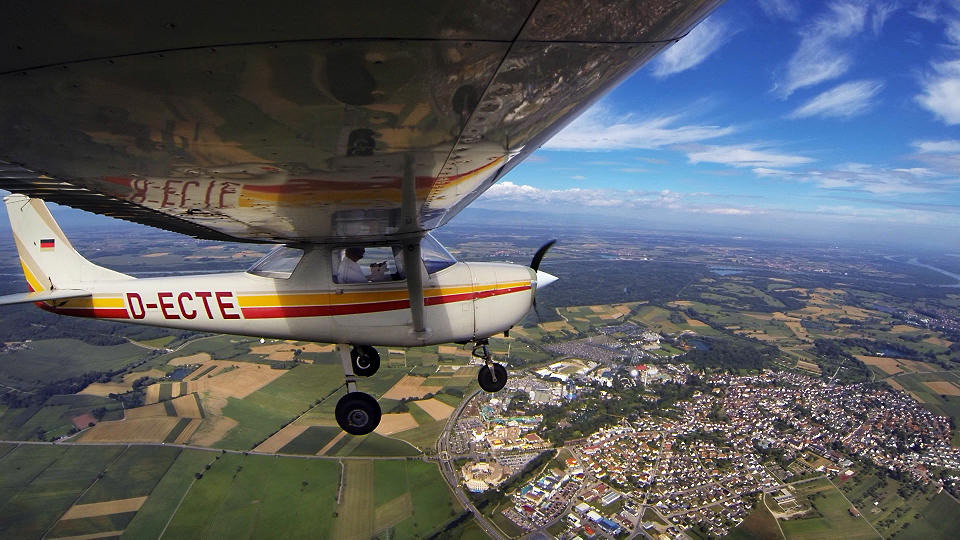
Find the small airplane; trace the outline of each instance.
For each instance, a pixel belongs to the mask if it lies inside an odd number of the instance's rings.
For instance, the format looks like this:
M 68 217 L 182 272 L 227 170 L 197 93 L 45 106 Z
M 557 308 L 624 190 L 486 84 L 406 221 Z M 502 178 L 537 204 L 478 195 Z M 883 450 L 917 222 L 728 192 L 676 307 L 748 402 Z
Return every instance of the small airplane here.
M 477 379 L 484 391 L 497 392 L 507 383 L 506 368 L 492 361 L 487 338 L 507 331 L 526 316 L 539 289 L 558 279 L 538 269 L 541 259 L 555 241 L 548 242 L 536 253 L 530 267 L 504 263 L 459 263 L 428 233 L 418 242 L 280 245 L 244 272 L 139 279 L 93 264 L 76 251 L 42 201 L 14 193 L 4 198 L 23 272 L 30 292 L 0 297 L 0 305 L 32 303 L 51 313 L 189 330 L 336 344 L 343 365 L 348 393 L 336 405 L 336 421 L 347 432 L 358 436 L 372 432 L 380 422 L 381 411 L 375 398 L 357 390 L 356 377 L 371 377 L 381 365 L 376 346 L 412 347 L 454 342 L 475 344 L 474 354 L 484 360 Z M 384 260 L 364 256 L 370 252 L 383 256 Z M 419 271 L 407 273 L 403 269 L 416 267 Z M 362 258 L 376 262 L 359 265 Z
M 105 2 L 83 8 L 59 2 L 34 2 L 0 18 L 0 74 L 0 186 L 13 194 L 5 199 L 30 292 L 1 299 L 0 303 L 32 303 L 56 313 L 181 328 L 337 344 L 349 391 L 336 407 L 337 422 L 350 434 L 370 433 L 377 426 L 381 412 L 374 399 L 356 389 L 356 376 L 372 376 L 380 363 L 374 346 L 419 346 L 449 342 L 475 343 L 474 353 L 485 361 L 478 378 L 483 389 L 496 391 L 506 383 L 506 369 L 491 360 L 486 340 L 518 323 L 533 305 L 536 291 L 555 279 L 537 269 L 552 241 L 537 251 L 530 266 L 458 262 L 431 236 L 609 90 L 680 39 L 716 8 L 723 0 L 520 0 L 513 2 L 307 2 L 287 0 L 220 10 L 215 3 L 172 0 L 145 8 L 134 2 Z M 243 274 L 137 279 L 92 264 L 75 251 L 41 201 L 52 202 L 210 240 L 273 243 L 280 246 Z

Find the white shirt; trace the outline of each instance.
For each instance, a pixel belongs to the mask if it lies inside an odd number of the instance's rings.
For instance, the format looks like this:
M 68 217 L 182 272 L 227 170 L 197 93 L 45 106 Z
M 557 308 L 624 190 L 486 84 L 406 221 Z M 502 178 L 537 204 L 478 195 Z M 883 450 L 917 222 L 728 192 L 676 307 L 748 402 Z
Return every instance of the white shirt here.
M 338 283 L 363 283 L 368 281 L 360 266 L 357 262 L 345 256 L 341 261 L 337 273 L 337 277 Z

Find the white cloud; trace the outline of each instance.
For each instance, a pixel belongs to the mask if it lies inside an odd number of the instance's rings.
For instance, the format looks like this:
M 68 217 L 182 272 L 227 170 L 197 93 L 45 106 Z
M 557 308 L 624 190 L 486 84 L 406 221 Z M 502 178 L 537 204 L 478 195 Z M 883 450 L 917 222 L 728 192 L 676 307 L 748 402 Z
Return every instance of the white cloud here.
M 895 11 L 900 7 L 894 2 L 880 2 L 875 7 L 870 17 L 871 28 L 875 36 L 879 35 L 884 24 Z
M 938 0 L 921 0 L 910 13 L 916 17 L 931 22 L 936 22 L 939 16 L 937 9 Z
M 793 175 L 798 174 L 793 172 L 781 169 L 775 169 L 764 167 L 758 167 L 751 170 L 756 176 L 761 177 L 784 177 Z
M 735 167 L 771 168 L 790 167 L 813 162 L 812 158 L 775 153 L 762 149 L 757 145 L 735 145 L 731 146 L 700 146 L 693 148 L 682 149 L 686 151 L 689 162 L 695 164 L 701 162 L 707 162 L 728 165 Z
M 932 172 L 924 168 L 902 169 L 886 169 L 866 164 L 848 163 L 829 170 L 817 170 L 809 171 L 801 178 L 815 183 L 820 188 L 831 190 L 857 191 L 882 196 L 888 196 L 942 192 L 950 183 L 929 180 Z
M 752 215 L 759 212 L 755 209 L 738 208 L 724 207 L 715 207 L 713 208 L 709 208 L 704 211 L 707 213 L 713 214 L 732 215 Z
M 798 6 L 790 0 L 760 0 L 760 8 L 770 17 L 776 19 L 782 19 L 792 21 L 799 19 L 800 10 Z
M 925 177 L 929 178 L 932 177 L 939 176 L 939 174 L 927 168 L 919 167 L 912 168 L 903 168 L 893 169 L 894 172 L 905 173 L 912 175 L 916 177 Z
M 593 209 L 595 213 L 611 216 L 621 212 L 626 214 L 640 210 L 647 212 L 661 211 L 675 217 L 680 212 L 726 216 L 754 216 L 769 213 L 767 208 L 704 202 L 705 198 L 717 197 L 711 193 L 703 192 L 682 193 L 669 190 L 655 191 L 641 191 L 610 189 L 586 189 L 546 190 L 527 185 L 518 185 L 508 181 L 501 181 L 490 188 L 476 201 L 477 206 L 502 209 L 517 206 L 527 208 L 534 206 L 543 211 L 566 212 L 572 207 L 582 210 Z
M 706 193 L 679 193 L 668 190 L 656 191 L 642 191 L 599 188 L 594 189 L 574 188 L 562 190 L 546 190 L 527 185 L 519 185 L 509 181 L 501 181 L 489 188 L 477 202 L 481 203 L 485 201 L 534 203 L 540 205 L 573 205 L 583 207 L 607 207 L 612 206 L 630 208 L 656 206 L 669 206 L 689 197 L 698 197 L 710 195 Z
M 926 170 L 930 170 L 934 173 L 942 175 L 955 175 L 960 174 L 960 140 L 922 140 L 911 143 L 919 153 L 910 157 L 926 165 Z
M 660 55 L 654 62 L 654 68 L 653 75 L 658 78 L 663 78 L 692 68 L 698 65 L 722 46 L 732 35 L 726 22 L 715 18 L 708 18 L 702 22 L 687 35 Z
M 665 146 L 695 142 L 732 134 L 736 130 L 732 127 L 696 125 L 677 126 L 680 116 L 663 117 L 638 121 L 630 117 L 615 117 L 609 113 L 606 108 L 594 106 L 542 146 L 546 150 L 590 150 L 657 149 Z
M 960 141 L 956 140 L 944 140 L 942 141 L 915 141 L 911 144 L 922 153 L 960 153 Z
M 921 82 L 922 93 L 915 97 L 918 103 L 948 125 L 960 124 L 960 60 L 954 60 L 931 65 L 935 73 L 926 75 Z
M 796 90 L 836 78 L 846 73 L 853 64 L 853 57 L 841 47 L 841 42 L 864 31 L 867 14 L 867 5 L 862 2 L 847 1 L 830 3 L 828 11 L 817 18 L 801 32 L 801 44 L 788 63 L 785 78 L 777 84 L 775 91 L 783 98 L 787 98 Z
M 793 118 L 806 118 L 811 116 L 849 118 L 867 112 L 873 105 L 872 100 L 884 86 L 884 82 L 873 80 L 862 80 L 842 84 L 822 93 L 793 111 L 788 117 Z

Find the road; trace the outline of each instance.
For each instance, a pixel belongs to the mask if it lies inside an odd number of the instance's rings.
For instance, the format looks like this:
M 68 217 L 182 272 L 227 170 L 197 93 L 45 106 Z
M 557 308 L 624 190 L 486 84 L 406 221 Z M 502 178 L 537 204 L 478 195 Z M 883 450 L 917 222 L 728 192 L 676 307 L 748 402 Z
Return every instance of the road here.
M 453 456 L 450 450 L 450 435 L 464 409 L 471 400 L 483 390 L 478 389 L 463 399 L 448 419 L 443 431 L 436 444 L 437 460 L 441 473 L 462 506 L 473 513 L 476 522 L 490 538 L 497 540 L 505 540 L 506 538 L 472 503 L 460 487 L 457 471 L 453 463 Z
M 59 442 L 33 441 L 0 440 L 0 444 L 25 445 L 77 446 L 146 446 L 169 447 L 219 453 L 270 456 L 279 456 L 287 458 L 306 459 L 351 460 L 405 460 L 409 457 L 359 457 L 280 454 L 272 452 L 261 452 L 250 450 L 239 450 L 217 449 L 201 446 L 152 442 L 79 442 L 63 441 Z

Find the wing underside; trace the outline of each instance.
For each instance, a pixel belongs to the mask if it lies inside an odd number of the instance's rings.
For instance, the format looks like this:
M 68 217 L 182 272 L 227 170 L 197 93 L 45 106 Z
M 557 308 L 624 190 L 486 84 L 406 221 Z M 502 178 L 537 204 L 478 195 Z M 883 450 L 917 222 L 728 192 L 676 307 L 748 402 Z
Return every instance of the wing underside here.
M 171 1 L 152 6 L 116 1 L 80 4 L 63 0 L 28 4 L 0 24 L 0 61 L 0 188 L 203 238 L 293 242 L 373 240 L 440 227 L 611 87 L 683 35 L 718 5 L 720 0 L 486 1 L 453 4 L 444 1 L 303 3 L 294 1 L 235 3 L 219 11 L 204 2 Z

